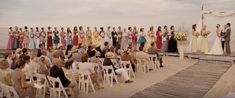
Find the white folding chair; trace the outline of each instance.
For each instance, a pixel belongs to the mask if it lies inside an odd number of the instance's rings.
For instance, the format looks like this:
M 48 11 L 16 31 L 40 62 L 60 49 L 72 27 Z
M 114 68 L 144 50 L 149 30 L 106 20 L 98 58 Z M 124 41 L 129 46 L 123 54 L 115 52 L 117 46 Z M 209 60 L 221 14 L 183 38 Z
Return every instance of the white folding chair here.
M 41 98 L 45 98 L 47 83 L 47 79 L 45 74 L 40 74 L 36 73 L 35 75 L 37 79 L 37 81 L 38 82 L 34 83 L 34 87 L 36 88 L 36 97 Z
M 139 72 L 144 72 L 144 73 L 148 72 L 148 67 L 146 63 L 146 60 L 144 59 L 137 59 L 137 65 L 136 63 L 137 67 L 136 65 L 136 71 Z
M 103 66 L 104 58 L 99 58 L 100 61 Z
M 106 66 L 103 66 L 104 74 L 104 84 L 107 85 L 113 86 L 113 79 L 115 79 L 116 83 L 118 83 L 117 76 L 115 74 L 113 67 L 110 65 Z M 111 71 L 111 72 L 110 73 L 110 71 Z
M 47 76 L 48 80 L 50 84 L 50 98 L 60 98 L 61 96 L 61 92 L 63 92 L 63 93 L 65 97 L 66 98 L 68 98 L 68 96 L 65 90 L 65 89 L 62 84 L 59 78 L 58 77 L 56 78 L 49 76 Z M 56 87 L 57 86 L 59 87 Z
M 79 75 L 79 83 L 78 84 L 79 90 L 83 90 L 84 92 L 88 94 L 89 92 L 89 85 L 91 87 L 93 92 L 95 92 L 95 89 L 93 83 L 91 79 L 90 74 L 80 72 L 81 75 Z
M 6 85 L 7 84 L 0 83 L 1 92 L 0 95 L 1 93 L 0 97 L 3 98 L 3 97 L 10 98 L 19 98 L 19 96 L 15 90 L 14 87 Z M 4 91 L 4 92 L 3 93 L 3 91 Z
M 120 61 L 120 63 L 121 67 L 126 69 L 128 73 L 129 77 L 131 77 L 131 76 L 135 77 L 135 74 L 131 65 L 130 61 Z
M 153 68 L 155 69 L 159 68 L 158 64 L 157 63 L 157 55 L 150 55 L 149 53 L 149 58 L 151 62 L 152 65 L 153 63 Z

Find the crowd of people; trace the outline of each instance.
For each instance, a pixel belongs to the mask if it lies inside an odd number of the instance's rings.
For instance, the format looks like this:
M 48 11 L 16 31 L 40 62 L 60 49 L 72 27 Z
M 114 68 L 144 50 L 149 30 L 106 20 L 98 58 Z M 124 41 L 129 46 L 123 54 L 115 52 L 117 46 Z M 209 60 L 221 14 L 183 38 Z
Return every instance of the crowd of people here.
M 18 48 L 8 55 L 5 56 L 5 59 L 0 61 L 0 81 L 6 85 L 13 86 L 20 97 L 30 96 L 30 98 L 34 98 L 36 93 L 32 82 L 28 82 L 30 79 L 27 77 L 31 77 L 37 74 L 42 74 L 60 79 L 64 87 L 71 88 L 73 92 L 71 95 L 75 97 L 79 95 L 78 83 L 79 79 L 79 74 L 76 74 L 76 72 L 82 72 L 88 74 L 91 78 L 92 82 L 96 89 L 103 89 L 104 84 L 103 83 L 104 79 L 103 75 L 104 73 L 103 66 L 110 66 L 114 69 L 115 75 L 123 77 L 123 83 L 132 83 L 131 77 L 128 74 L 127 70 L 114 62 L 113 59 L 118 62 L 123 61 L 129 61 L 134 72 L 136 72 L 137 63 L 138 59 L 145 60 L 147 65 L 149 66 L 147 70 L 152 70 L 154 65 L 150 61 L 149 55 L 156 55 L 155 60 L 160 62 L 160 67 L 163 67 L 162 57 L 158 54 L 160 50 L 156 46 L 154 42 L 150 43 L 150 45 L 146 50 L 146 44 L 142 43 L 138 45 L 138 49 L 134 49 L 131 43 L 123 50 L 120 45 L 110 44 L 107 40 L 101 45 L 97 46 L 93 44 L 88 45 L 84 42 L 77 45 L 70 44 L 65 47 L 63 44 L 59 44 L 55 49 L 50 48 L 46 48 L 45 43 L 40 43 L 37 49 L 32 49 L 26 48 L 23 44 L 23 48 Z M 66 75 L 67 70 L 72 70 L 72 76 L 67 74 Z M 104 58 L 104 62 L 100 62 L 100 58 Z M 34 76 L 33 81 L 36 80 Z
M 59 29 L 56 27 L 53 28 L 49 26 L 47 29 L 43 27 L 41 28 L 38 27 L 34 28 L 31 27 L 29 31 L 27 26 L 25 26 L 23 30 L 23 28 L 18 28 L 16 25 L 14 28 L 10 27 L 9 29 L 8 38 L 8 42 L 6 46 L 7 49 L 27 48 L 30 49 L 38 49 L 39 44 L 44 44 L 49 50 L 49 48 L 53 49 L 58 48 L 59 43 L 60 45 L 61 43 L 63 47 L 69 46 L 67 45 L 72 45 L 77 47 L 80 43 L 87 45 L 94 45 L 97 47 L 101 45 L 105 42 L 107 42 L 111 45 L 115 47 L 120 46 L 122 50 L 123 49 L 127 49 L 127 48 L 130 44 L 134 49 L 138 50 L 137 49 L 141 44 L 145 44 L 145 48 L 144 50 L 148 49 L 148 48 L 152 42 L 155 42 L 155 46 L 162 52 L 173 52 L 173 53 L 177 52 L 177 42 L 174 37 L 175 33 L 174 26 L 171 26 L 169 31 L 167 26 L 163 26 L 163 31 L 161 26 L 158 26 L 156 31 L 155 31 L 153 26 L 151 26 L 147 32 L 143 28 L 137 29 L 137 27 L 133 27 L 123 28 L 121 26 L 117 27 L 117 30 L 114 26 L 112 29 L 109 25 L 106 30 L 102 26 L 98 31 L 98 27 L 94 27 L 94 30 L 91 30 L 89 26 L 85 31 L 82 26 L 77 27 L 76 25 L 71 31 L 70 27 L 66 28 L 62 27 Z

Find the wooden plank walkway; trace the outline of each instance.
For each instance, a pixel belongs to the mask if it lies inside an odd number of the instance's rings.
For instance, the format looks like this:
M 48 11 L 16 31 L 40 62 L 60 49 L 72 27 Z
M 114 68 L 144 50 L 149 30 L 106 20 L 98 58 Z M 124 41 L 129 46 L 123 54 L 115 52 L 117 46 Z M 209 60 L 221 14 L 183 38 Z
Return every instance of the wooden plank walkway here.
M 133 98 L 181 98 L 202 98 L 215 84 L 225 72 L 229 69 L 231 65 L 230 64 L 222 63 L 213 63 L 203 62 L 199 62 L 183 70 L 168 78 L 163 81 L 152 86 L 142 91 L 137 93 L 130 98 Z

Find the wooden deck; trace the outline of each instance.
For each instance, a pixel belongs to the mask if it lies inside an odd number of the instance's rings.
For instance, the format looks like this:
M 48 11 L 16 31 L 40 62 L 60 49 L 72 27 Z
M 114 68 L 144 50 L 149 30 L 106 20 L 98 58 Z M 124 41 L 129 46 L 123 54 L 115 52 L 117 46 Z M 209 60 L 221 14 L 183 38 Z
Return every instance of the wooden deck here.
M 199 62 L 183 70 L 168 78 L 163 81 L 152 86 L 142 91 L 137 93 L 130 98 L 133 98 L 181 98 L 202 98 L 215 84 L 226 71 L 230 68 L 231 64 L 222 63 L 218 64 L 218 63 Z

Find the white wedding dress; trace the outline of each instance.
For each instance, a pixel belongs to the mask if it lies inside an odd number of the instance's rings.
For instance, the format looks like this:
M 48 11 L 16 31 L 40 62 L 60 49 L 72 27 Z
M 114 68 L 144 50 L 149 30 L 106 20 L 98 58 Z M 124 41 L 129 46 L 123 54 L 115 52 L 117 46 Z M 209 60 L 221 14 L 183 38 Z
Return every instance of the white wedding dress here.
M 213 45 L 212 46 L 210 50 L 207 54 L 219 55 L 223 55 L 223 51 L 221 42 L 221 38 L 216 35 L 216 37 Z

